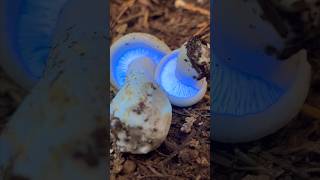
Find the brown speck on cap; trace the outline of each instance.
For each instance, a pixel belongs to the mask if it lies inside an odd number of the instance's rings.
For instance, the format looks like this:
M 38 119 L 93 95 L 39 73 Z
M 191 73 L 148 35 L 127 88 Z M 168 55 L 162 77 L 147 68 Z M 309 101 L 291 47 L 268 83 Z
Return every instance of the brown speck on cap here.
M 132 111 L 140 115 L 144 110 L 146 107 L 145 103 L 142 101 L 140 102 L 139 102 L 138 106 L 134 109 Z
M 112 128 L 117 130 L 122 129 L 123 125 L 119 118 L 114 116 L 111 117 L 111 122 Z
M 152 83 L 150 83 L 151 88 L 155 90 L 158 88 Z

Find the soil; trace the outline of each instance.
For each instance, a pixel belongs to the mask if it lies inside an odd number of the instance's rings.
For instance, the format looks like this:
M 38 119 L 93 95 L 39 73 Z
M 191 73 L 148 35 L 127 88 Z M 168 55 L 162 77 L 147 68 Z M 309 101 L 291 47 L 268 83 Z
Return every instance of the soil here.
M 120 154 L 114 147 L 110 150 L 111 164 L 111 179 L 170 179 L 174 180 L 183 179 L 210 179 L 210 100 L 208 91 L 206 97 L 200 103 L 188 108 L 183 108 L 173 107 L 173 115 L 172 124 L 167 138 L 163 144 L 156 150 L 145 155 Z M 110 23 L 111 29 L 110 31 L 112 42 L 124 35 L 131 32 L 143 32 L 151 34 L 163 40 L 173 50 L 178 48 L 194 36 L 197 35 L 204 41 L 210 42 L 210 17 L 205 13 L 210 11 L 210 4 L 209 0 L 185 1 L 187 6 L 176 5 L 183 1 L 167 0 L 168 1 L 153 0 L 131 0 L 127 1 L 117 0 L 110 1 L 110 15 L 111 19 Z M 115 91 L 111 88 L 111 98 L 115 96 Z

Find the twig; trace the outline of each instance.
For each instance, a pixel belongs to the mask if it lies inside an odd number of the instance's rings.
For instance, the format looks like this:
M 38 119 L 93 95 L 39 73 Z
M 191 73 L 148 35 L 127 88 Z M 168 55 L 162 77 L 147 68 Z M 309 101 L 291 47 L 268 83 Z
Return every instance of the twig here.
M 207 16 L 210 17 L 210 11 L 207 10 L 203 8 L 199 7 L 196 6 L 190 3 L 188 3 L 183 0 L 176 0 L 175 3 L 175 7 L 178 8 L 182 8 L 186 10 L 193 11 L 191 12 L 196 12 Z
M 110 26 L 110 29 L 113 29 L 117 23 L 118 23 L 120 19 L 127 10 L 134 4 L 136 0 L 130 0 L 124 4 L 123 5 L 120 9 L 121 9 L 120 13 L 119 14 L 116 18 L 115 21 L 112 22 Z
M 193 36 L 198 36 L 198 35 L 202 36 L 207 30 L 208 32 L 209 25 L 206 21 L 205 24 L 202 26 L 200 28 Z
M 145 10 L 143 22 L 143 26 L 147 29 L 149 28 L 149 22 L 148 24 L 149 15 L 149 11 L 146 7 L 145 9 L 144 12 Z
M 174 109 L 173 108 L 173 113 L 184 116 L 189 116 L 189 114 L 188 113 L 184 113 L 176 110 Z
M 306 115 L 318 120 L 320 120 L 320 110 L 317 108 L 308 104 L 304 104 L 301 111 L 302 111 L 302 113 L 306 114 Z
M 143 12 L 139 12 L 139 13 L 129 16 L 126 18 L 119 20 L 117 24 L 123 24 L 128 22 L 134 19 L 144 16 L 144 13 Z
M 164 176 L 166 175 L 164 175 L 159 172 L 154 168 L 149 165 L 147 165 L 147 169 L 148 168 L 155 174 L 162 177 Z
M 182 144 L 177 147 L 177 149 L 173 152 L 166 158 L 160 162 L 160 163 L 164 164 L 168 162 L 179 153 L 179 151 L 183 149 L 185 147 L 195 134 L 195 132 L 193 129 L 191 133 Z

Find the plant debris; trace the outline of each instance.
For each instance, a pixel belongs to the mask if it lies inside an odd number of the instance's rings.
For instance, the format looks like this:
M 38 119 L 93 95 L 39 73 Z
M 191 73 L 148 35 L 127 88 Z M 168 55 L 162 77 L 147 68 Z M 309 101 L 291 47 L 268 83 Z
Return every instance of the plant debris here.
M 191 127 L 192 129 L 193 123 L 197 120 L 193 117 L 186 117 L 185 120 L 185 122 L 182 126 L 180 130 L 185 133 L 190 133 L 191 131 Z

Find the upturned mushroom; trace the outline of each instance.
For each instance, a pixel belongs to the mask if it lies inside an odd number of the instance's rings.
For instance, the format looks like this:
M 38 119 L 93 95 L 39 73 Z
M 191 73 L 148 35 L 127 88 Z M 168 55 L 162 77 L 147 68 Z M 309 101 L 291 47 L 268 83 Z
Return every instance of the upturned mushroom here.
M 185 43 L 178 49 L 169 54 L 163 58 L 157 67 L 156 71 L 155 76 L 156 81 L 167 95 L 171 103 L 174 105 L 182 107 L 190 106 L 195 104 L 201 100 L 205 94 L 207 90 L 207 78 L 209 78 L 210 57 L 209 52 L 209 45 L 205 43 L 197 37 L 194 37 Z
M 262 19 L 260 15 L 264 13 L 256 1 L 241 1 L 225 0 L 216 2 L 214 9 L 216 13 L 214 19 L 214 40 L 215 47 L 213 53 L 212 79 L 211 92 L 213 119 L 211 123 L 212 139 L 216 141 L 229 142 L 243 142 L 255 140 L 275 132 L 285 125 L 298 113 L 304 102 L 308 92 L 310 81 L 311 68 L 306 58 L 306 52 L 303 50 L 285 60 L 279 60 L 274 51 L 281 51 L 285 45 L 285 41 L 282 37 L 269 22 Z
M 16 81 L 29 91 L 42 76 L 46 66 L 49 53 L 52 46 L 52 42 L 61 10 L 64 8 L 65 4 L 68 0 L 55 0 L 57 1 L 47 0 L 42 1 L 30 0 L 21 1 L 15 0 L 0 0 L 0 45 L 1 65 L 6 72 Z
M 110 63 L 111 83 L 116 87 L 120 89 L 112 101 L 110 107 L 110 134 L 117 148 L 121 152 L 129 152 L 135 154 L 145 154 L 160 146 L 165 139 L 168 133 L 171 124 L 172 112 L 171 104 L 166 96 L 154 81 L 154 73 L 156 65 L 164 55 L 170 52 L 170 49 L 161 41 L 155 37 L 147 34 L 137 33 L 133 33 L 122 37 L 111 46 L 110 57 Z
M 107 19 L 105 12 L 107 1 L 68 0 L 62 12 L 58 23 L 57 30 L 54 34 L 56 47 L 47 60 L 47 67 L 44 74 L 10 119 L 0 134 L 0 179 L 64 180 L 71 179 L 83 180 L 94 179 L 104 179 L 106 169 L 105 156 L 107 131 L 106 126 L 106 110 L 107 102 L 105 93 L 107 57 L 105 51 L 108 47 L 105 38 L 106 34 L 105 23 Z M 76 46 L 69 48 L 73 42 L 77 42 Z M 82 47 L 80 51 L 76 47 Z

